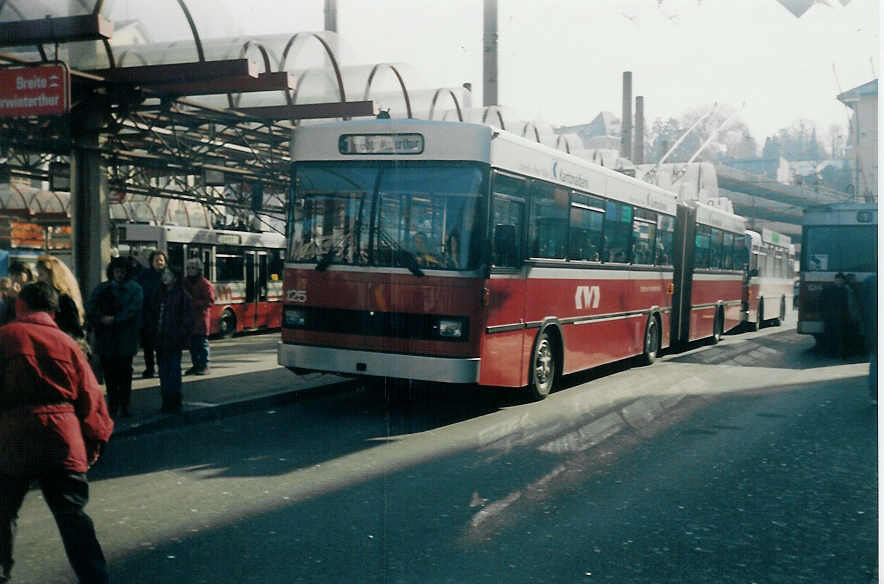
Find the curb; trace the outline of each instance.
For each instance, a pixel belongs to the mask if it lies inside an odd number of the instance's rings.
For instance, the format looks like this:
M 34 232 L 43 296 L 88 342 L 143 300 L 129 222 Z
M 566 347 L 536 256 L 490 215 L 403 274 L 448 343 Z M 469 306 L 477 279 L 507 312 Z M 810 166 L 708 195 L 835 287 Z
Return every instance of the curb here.
M 120 425 L 113 432 L 110 440 L 134 437 L 158 431 L 178 428 L 188 425 L 203 423 L 271 407 L 284 405 L 311 397 L 325 396 L 330 392 L 341 392 L 351 389 L 353 385 L 358 384 L 359 379 L 344 379 L 328 383 L 314 381 L 296 388 L 244 399 L 188 408 L 185 401 L 185 409 L 176 414 L 165 414 L 159 413 L 148 416 L 139 421 Z

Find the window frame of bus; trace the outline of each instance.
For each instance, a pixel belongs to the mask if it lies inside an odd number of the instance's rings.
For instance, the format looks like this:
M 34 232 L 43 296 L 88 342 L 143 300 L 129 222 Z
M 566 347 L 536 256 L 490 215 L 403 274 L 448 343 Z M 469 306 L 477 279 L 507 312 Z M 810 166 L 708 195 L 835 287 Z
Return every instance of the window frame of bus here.
M 489 246 L 489 264 L 493 270 L 513 271 L 520 269 L 525 257 L 527 210 L 529 205 L 530 179 L 514 174 L 492 169 L 490 178 L 489 219 L 487 223 L 490 231 Z M 498 200 L 514 203 L 521 207 L 519 221 L 520 225 L 512 225 L 515 229 L 515 236 L 516 252 L 505 259 L 512 259 L 507 263 L 497 264 L 497 240 L 498 226 L 495 221 L 496 204 Z M 508 189 L 502 192 L 498 191 L 503 181 L 511 181 L 519 186 L 515 189 Z
M 601 262 L 604 245 L 605 200 L 597 196 L 577 191 L 572 191 L 570 208 L 569 213 L 567 255 L 569 261 L 592 262 Z M 598 242 L 591 258 L 576 257 L 573 246 L 575 231 L 579 230 L 575 226 L 574 215 L 586 215 L 586 213 L 599 215 L 601 222 L 598 231 Z M 587 255 L 583 253 L 578 255 Z
M 656 244 L 658 216 L 657 212 L 638 207 L 634 207 L 633 211 L 632 228 L 632 240 L 630 244 L 631 250 L 631 264 L 638 266 L 653 266 L 656 258 Z M 638 250 L 638 243 L 636 235 L 636 231 L 637 224 L 645 224 L 650 226 L 652 236 L 650 237 L 649 244 L 650 261 L 646 262 L 637 262 Z

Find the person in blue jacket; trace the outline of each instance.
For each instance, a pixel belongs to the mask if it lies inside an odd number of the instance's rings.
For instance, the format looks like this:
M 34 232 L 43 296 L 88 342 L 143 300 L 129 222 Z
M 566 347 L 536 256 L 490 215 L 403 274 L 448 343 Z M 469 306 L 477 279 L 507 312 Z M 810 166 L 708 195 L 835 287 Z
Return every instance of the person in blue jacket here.
M 96 350 L 99 356 L 104 373 L 109 409 L 112 416 L 122 413 L 124 417 L 130 416 L 129 408 L 132 382 L 132 368 L 133 358 L 138 349 L 143 303 L 143 292 L 141 286 L 132 279 L 131 265 L 126 258 L 116 257 L 108 265 L 106 273 L 108 280 L 98 285 L 93 291 L 87 303 L 87 317 L 95 332 Z

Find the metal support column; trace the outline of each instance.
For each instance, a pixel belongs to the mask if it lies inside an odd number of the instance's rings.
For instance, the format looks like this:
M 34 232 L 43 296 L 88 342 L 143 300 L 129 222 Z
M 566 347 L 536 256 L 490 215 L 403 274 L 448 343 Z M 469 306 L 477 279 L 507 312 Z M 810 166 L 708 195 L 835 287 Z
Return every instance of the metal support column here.
M 498 19 L 497 0 L 484 0 L 484 15 L 483 20 L 484 24 L 483 47 L 483 106 L 498 105 Z
M 104 278 L 105 268 L 110 259 L 110 238 L 107 187 L 107 183 L 99 150 L 100 140 L 99 132 L 104 118 L 103 106 L 91 106 L 88 111 L 83 113 L 84 119 L 73 139 L 74 144 L 71 157 L 71 198 L 74 271 L 85 299 Z

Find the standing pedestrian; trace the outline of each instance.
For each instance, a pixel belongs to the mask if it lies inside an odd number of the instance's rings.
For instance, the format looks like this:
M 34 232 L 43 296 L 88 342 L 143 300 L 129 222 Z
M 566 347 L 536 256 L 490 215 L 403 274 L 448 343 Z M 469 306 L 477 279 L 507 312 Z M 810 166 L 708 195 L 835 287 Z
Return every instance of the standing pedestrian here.
M 72 272 L 59 258 L 49 255 L 43 255 L 37 258 L 36 267 L 38 280 L 47 283 L 55 289 L 59 296 L 59 309 L 54 315 L 57 324 L 61 330 L 69 335 L 80 343 L 82 349 L 85 342 L 85 332 L 83 327 L 85 316 L 82 298 L 79 286 Z
M 842 359 L 846 357 L 848 342 L 848 333 L 851 322 L 849 292 L 846 276 L 840 272 L 835 275 L 833 285 L 824 287 L 820 298 L 824 324 L 824 349 L 827 354 L 838 356 Z
M 138 348 L 139 330 L 143 304 L 143 295 L 141 287 L 131 279 L 130 264 L 126 258 L 118 257 L 112 259 L 107 268 L 108 280 L 98 285 L 93 291 L 87 304 L 87 316 L 95 331 L 96 350 L 99 356 L 104 376 L 111 416 L 121 412 L 124 417 L 130 417 L 129 407 L 132 381 L 132 362 Z
M 19 511 L 32 481 L 37 481 L 58 526 L 68 559 L 80 582 L 108 583 L 107 565 L 91 519 L 83 510 L 88 501 L 87 469 L 97 461 L 114 428 L 104 398 L 85 357 L 74 340 L 59 329 L 52 316 L 58 309 L 58 293 L 44 281 L 25 285 L 17 299 L 17 320 L 0 328 L 0 582 L 8 582 L 13 564 L 13 540 Z
M 192 299 L 184 289 L 180 272 L 174 269 L 167 269 L 162 272 L 161 281 L 162 287 L 153 296 L 149 304 L 147 321 L 144 328 L 151 328 L 151 333 L 157 340 L 157 353 L 162 403 L 161 411 L 165 413 L 179 412 L 182 407 L 182 382 L 181 359 L 183 349 L 188 346 L 193 325 Z
M 214 288 L 210 281 L 203 276 L 203 262 L 197 258 L 190 258 L 186 263 L 187 272 L 184 286 L 192 299 L 194 322 L 190 340 L 190 351 L 192 366 L 184 374 L 205 375 L 209 373 L 209 350 L 208 333 L 210 329 L 211 307 L 215 302 L 216 297 Z
M 161 279 L 168 262 L 168 258 L 163 250 L 154 250 L 149 257 L 149 267 L 140 271 L 136 279 L 143 291 L 144 303 L 144 326 L 141 331 L 141 344 L 144 354 L 145 370 L 142 374 L 142 378 L 150 378 L 154 376 L 157 350 L 157 340 L 154 327 L 147 326 L 148 320 L 147 315 L 153 296 L 162 288 Z

